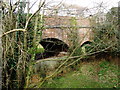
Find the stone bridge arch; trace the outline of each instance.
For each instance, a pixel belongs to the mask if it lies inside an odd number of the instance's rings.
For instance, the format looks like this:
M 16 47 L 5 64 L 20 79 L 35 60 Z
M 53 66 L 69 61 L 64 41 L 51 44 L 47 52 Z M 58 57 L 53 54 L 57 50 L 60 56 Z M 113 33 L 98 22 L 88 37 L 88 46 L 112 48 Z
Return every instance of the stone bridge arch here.
M 45 38 L 40 41 L 40 43 L 44 48 L 45 49 L 44 53 L 40 54 L 41 53 L 36 54 L 36 58 L 34 59 L 38 60 L 42 58 L 47 58 L 53 56 L 57 56 L 60 52 L 67 52 L 69 48 L 68 44 L 67 44 L 63 41 L 57 38 L 51 38 L 53 37 L 49 38 Z M 67 53 L 65 53 L 65 54 L 66 54 Z
M 46 50 L 45 53 L 50 55 L 57 54 L 59 53 L 57 52 L 66 51 L 67 51 L 70 46 L 71 46 L 70 37 L 68 36 L 70 31 L 71 30 L 73 29 L 71 28 L 75 28 L 70 25 L 70 21 L 71 17 L 58 16 L 52 17 L 53 16 L 49 17 L 45 17 L 45 26 L 47 28 L 42 31 L 42 39 L 40 43 L 45 49 Z M 93 36 L 93 33 L 92 33 L 89 21 L 89 19 L 88 19 L 79 18 L 75 20 L 79 23 L 78 24 L 76 27 L 78 29 L 76 30 L 77 32 L 78 42 L 80 45 L 81 46 L 82 46 L 90 41 L 91 43 L 92 41 L 92 37 L 90 36 Z M 48 55 L 44 55 L 42 56 L 46 56 Z M 36 55 L 39 56 L 41 55 Z
M 71 44 L 70 40 L 69 42 L 70 36 L 68 36 L 70 31 L 70 30 L 68 29 L 72 27 L 67 27 L 67 26 L 63 28 L 65 29 L 61 29 L 61 26 L 57 26 L 59 27 L 50 27 L 47 29 L 43 30 L 42 40 L 43 39 L 48 38 L 52 38 L 50 39 L 55 38 L 62 41 L 68 45 L 69 47 Z M 91 27 L 77 27 L 78 29 L 77 30 L 77 34 L 78 42 L 80 45 L 84 44 L 84 43 L 89 41 L 92 42 L 93 34 L 91 30 Z
M 45 27 L 47 28 L 43 30 L 43 32 L 42 39 L 47 38 L 56 38 L 63 41 L 64 42 L 69 46 L 72 44 L 70 43 L 68 34 L 72 28 L 74 28 L 74 26 L 72 27 L 71 23 L 73 22 L 71 22 L 73 19 L 73 17 L 67 16 L 58 16 L 54 15 L 56 16 L 52 15 L 54 16 L 46 16 L 44 17 L 45 23 Z M 88 41 L 91 41 L 92 39 L 93 34 L 91 30 L 90 22 L 90 18 L 76 17 L 74 19 L 76 22 L 77 23 L 75 27 L 77 28 L 77 36 L 79 40 L 78 41 L 80 44 L 81 46 L 84 42 Z
M 68 45 L 69 46 L 68 36 L 67 33 L 68 33 L 66 29 L 63 30 L 63 29 L 58 28 L 54 27 L 50 27 L 50 28 L 43 30 L 42 40 L 43 39 L 48 38 L 52 38 L 50 39 L 55 38 L 62 41 Z
M 40 43 L 45 49 L 47 52 L 57 52 L 66 51 L 64 52 L 68 51 L 69 47 L 66 43 L 61 40 L 60 40 L 57 38 L 45 38 L 41 40 Z

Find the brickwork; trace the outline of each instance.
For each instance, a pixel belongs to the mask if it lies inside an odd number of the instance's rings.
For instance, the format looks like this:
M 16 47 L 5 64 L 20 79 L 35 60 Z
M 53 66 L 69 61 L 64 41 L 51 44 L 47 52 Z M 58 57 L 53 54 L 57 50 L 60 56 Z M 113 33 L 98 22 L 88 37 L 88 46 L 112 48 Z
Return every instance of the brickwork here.
M 63 16 L 58 16 L 60 17 L 56 16 L 51 17 L 53 16 L 49 17 L 45 17 L 45 25 L 50 27 L 46 28 L 48 29 L 43 30 L 43 34 L 42 38 L 44 39 L 45 38 L 56 38 L 63 41 L 64 42 L 69 45 L 68 36 L 68 35 L 70 28 L 70 21 L 71 17 Z M 78 36 L 80 44 L 85 43 L 83 42 L 90 41 L 91 39 L 91 35 L 90 37 L 91 33 L 91 29 L 89 28 L 79 28 L 77 29 L 78 31 Z M 76 21 L 77 21 L 77 25 L 80 27 L 90 27 L 90 24 L 89 19 L 85 18 L 77 18 Z M 51 28 L 52 27 L 54 28 Z

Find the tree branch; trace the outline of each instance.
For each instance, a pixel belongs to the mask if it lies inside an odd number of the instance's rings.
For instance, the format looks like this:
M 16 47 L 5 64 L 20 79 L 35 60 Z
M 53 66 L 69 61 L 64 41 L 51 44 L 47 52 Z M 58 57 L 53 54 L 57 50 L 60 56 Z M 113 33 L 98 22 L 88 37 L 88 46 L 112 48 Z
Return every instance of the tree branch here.
M 45 3 L 45 0 L 35 13 L 32 14 L 28 19 L 25 26 L 25 30 L 26 30 L 29 22 L 32 18 L 34 16 L 38 13 Z
M 25 32 L 27 30 L 23 29 L 15 29 L 8 31 L 9 32 L 5 32 L 2 36 L 1 34 L 0 38 L 10 33 L 20 31 Z

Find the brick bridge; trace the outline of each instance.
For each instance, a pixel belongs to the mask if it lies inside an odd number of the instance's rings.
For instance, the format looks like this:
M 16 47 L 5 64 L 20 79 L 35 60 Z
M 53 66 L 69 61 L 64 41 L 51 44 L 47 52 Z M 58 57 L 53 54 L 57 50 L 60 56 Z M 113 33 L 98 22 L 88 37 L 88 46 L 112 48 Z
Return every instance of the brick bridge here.
M 51 55 L 57 54 L 62 51 L 67 51 L 71 44 L 69 34 L 69 33 L 73 30 L 71 29 L 75 27 L 71 26 L 71 17 L 65 16 L 54 16 L 48 17 L 49 16 L 45 17 L 45 22 L 46 28 L 47 29 L 43 30 L 42 39 L 40 43 L 41 44 L 42 44 L 48 54 Z M 80 45 L 83 45 L 84 43 L 92 40 L 91 33 L 92 35 L 91 31 L 90 22 L 88 18 L 78 18 L 74 20 L 77 22 L 77 27 L 76 25 L 77 31 L 76 29 L 78 41 Z M 47 56 L 46 54 L 45 56 Z

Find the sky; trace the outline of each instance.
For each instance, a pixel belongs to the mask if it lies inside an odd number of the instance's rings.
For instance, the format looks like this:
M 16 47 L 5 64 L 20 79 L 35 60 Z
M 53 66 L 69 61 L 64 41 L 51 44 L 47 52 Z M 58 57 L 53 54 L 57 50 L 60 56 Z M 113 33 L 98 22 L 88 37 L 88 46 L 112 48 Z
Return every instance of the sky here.
M 118 6 L 118 3 L 120 0 L 45 0 L 48 2 L 58 2 L 58 3 L 62 1 L 64 3 L 72 5 L 70 4 L 75 5 L 86 7 L 90 7 L 89 8 L 93 7 L 99 3 L 103 2 L 104 3 L 108 6 L 108 8 L 116 6 Z M 32 2 L 37 1 L 35 0 L 29 0 Z M 38 0 L 38 1 L 39 1 L 40 0 Z
M 46 0 L 46 4 L 47 2 L 49 6 L 50 4 L 53 5 L 57 5 L 62 1 L 62 3 L 64 3 L 70 5 L 76 5 L 81 7 L 85 7 L 89 9 L 89 8 L 93 8 L 98 6 L 102 1 L 104 3 L 102 4 L 105 8 L 107 12 L 110 8 L 115 7 L 119 6 L 118 5 L 118 3 L 120 0 L 50 0 Z M 33 3 L 37 1 L 37 3 L 35 3 L 35 4 L 31 10 L 31 12 L 35 12 L 38 8 L 39 1 L 45 1 L 43 0 L 29 0 L 31 3 L 30 7 L 31 6 L 32 6 Z M 15 1 L 19 1 L 17 0 L 12 0 Z M 21 0 L 21 1 L 25 1 L 25 0 Z M 29 1 L 27 0 L 26 0 L 27 1 Z
M 106 11 L 107 11 L 113 7 L 117 7 L 118 5 L 118 3 L 120 0 L 46 0 L 46 4 L 47 2 L 49 6 L 50 4 L 53 5 L 57 5 L 61 2 L 69 5 L 76 5 L 81 7 L 92 8 L 97 7 L 100 3 L 104 3 L 102 5 L 105 7 Z M 31 4 L 35 2 L 35 1 L 39 1 L 35 4 L 37 5 L 34 5 L 33 9 L 31 9 L 31 12 L 35 12 L 37 10 L 38 6 L 40 0 L 35 0 L 30 0 Z M 90 12 L 96 11 L 94 10 Z M 41 0 L 41 1 L 45 1 L 43 0 Z
M 99 3 L 102 2 L 107 6 L 107 8 L 115 7 L 118 6 L 118 3 L 120 0 L 46 0 L 46 2 L 52 2 L 50 3 L 57 2 L 58 3 L 62 1 L 62 2 L 70 5 L 73 4 L 71 5 L 76 5 L 90 8 L 93 7 Z M 35 3 L 33 2 L 38 1 L 38 2 L 41 1 L 45 1 L 43 0 L 28 0 L 32 3 Z M 13 0 L 13 2 L 19 1 L 17 0 Z M 20 0 L 23 1 L 29 1 L 27 0 Z M 38 4 L 38 3 L 37 2 L 37 4 Z
M 119 1 L 120 1 L 120 0 L 69 0 L 65 0 L 63 1 L 69 4 L 74 4 L 85 7 L 92 7 L 97 4 L 102 2 L 105 3 L 105 4 L 110 6 L 111 7 L 119 5 L 116 3 Z

